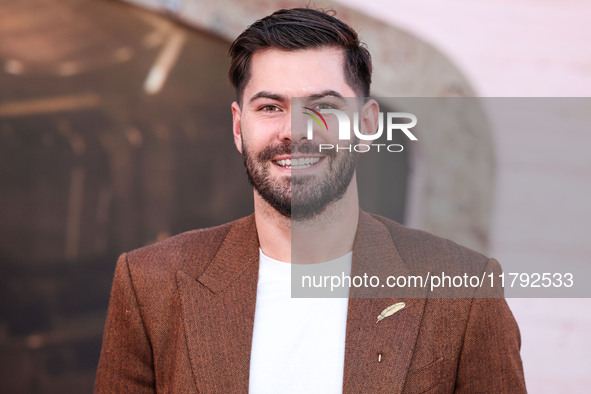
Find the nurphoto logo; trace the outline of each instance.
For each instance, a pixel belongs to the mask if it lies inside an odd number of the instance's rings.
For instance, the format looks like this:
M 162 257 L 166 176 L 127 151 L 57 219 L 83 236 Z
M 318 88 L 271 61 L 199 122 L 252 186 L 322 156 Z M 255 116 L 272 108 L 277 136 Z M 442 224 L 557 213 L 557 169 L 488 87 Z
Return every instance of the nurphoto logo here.
M 351 129 L 357 139 L 363 141 L 374 141 L 381 137 L 384 132 L 384 117 L 386 120 L 386 138 L 388 142 L 393 140 L 394 131 L 402 131 L 406 137 L 413 141 L 418 141 L 417 137 L 409 130 L 417 125 L 417 117 L 411 113 L 401 112 L 387 112 L 385 116 L 381 111 L 378 116 L 379 122 L 378 128 L 374 134 L 366 134 L 361 132 L 359 126 L 359 112 L 353 113 L 353 127 L 351 128 L 351 122 L 349 116 L 346 112 L 336 109 L 325 109 L 315 110 L 308 107 L 304 107 L 308 112 L 302 112 L 310 117 L 307 123 L 307 136 L 308 140 L 312 140 L 314 135 L 314 120 L 319 126 L 321 131 L 324 130 L 328 131 L 328 123 L 323 115 L 328 114 L 336 116 L 338 123 L 338 130 L 339 140 L 352 140 Z M 319 144 L 319 151 L 328 150 L 334 150 L 338 151 L 343 150 L 359 152 L 366 152 L 375 148 L 378 152 L 383 148 L 389 152 L 402 152 L 403 146 L 399 144 L 358 143 L 343 146 L 331 144 Z

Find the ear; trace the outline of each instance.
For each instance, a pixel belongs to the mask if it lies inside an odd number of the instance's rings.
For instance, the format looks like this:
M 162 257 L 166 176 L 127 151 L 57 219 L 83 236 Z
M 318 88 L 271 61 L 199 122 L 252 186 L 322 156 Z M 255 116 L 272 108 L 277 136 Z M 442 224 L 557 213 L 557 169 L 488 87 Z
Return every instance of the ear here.
M 238 151 L 242 153 L 241 125 L 241 109 L 237 101 L 233 102 L 231 107 L 232 111 L 233 123 L 233 133 L 234 141 Z
M 374 134 L 377 130 L 379 122 L 379 104 L 373 99 L 369 99 L 362 107 L 360 119 L 361 133 L 366 134 Z

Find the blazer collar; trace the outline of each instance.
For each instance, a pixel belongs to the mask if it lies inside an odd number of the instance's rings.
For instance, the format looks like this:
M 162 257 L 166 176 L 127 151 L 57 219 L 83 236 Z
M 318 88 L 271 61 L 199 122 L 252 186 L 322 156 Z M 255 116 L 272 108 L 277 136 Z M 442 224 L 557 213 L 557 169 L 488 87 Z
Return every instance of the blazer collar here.
M 236 221 L 230 229 L 223 242 L 211 263 L 199 277 L 198 281 L 216 294 L 222 291 L 234 282 L 254 263 L 258 263 L 259 255 L 259 245 L 254 216 L 254 214 L 240 220 Z
M 361 275 L 376 276 L 384 279 L 390 275 L 408 275 L 409 270 L 400 256 L 389 232 L 385 225 L 371 215 L 363 211 L 360 211 L 358 226 L 353 246 L 353 256 L 352 275 Z M 365 297 L 369 298 L 384 297 L 387 291 L 382 291 L 376 294 L 376 289 L 361 289 L 353 289 L 352 297 L 357 298 L 361 298 Z

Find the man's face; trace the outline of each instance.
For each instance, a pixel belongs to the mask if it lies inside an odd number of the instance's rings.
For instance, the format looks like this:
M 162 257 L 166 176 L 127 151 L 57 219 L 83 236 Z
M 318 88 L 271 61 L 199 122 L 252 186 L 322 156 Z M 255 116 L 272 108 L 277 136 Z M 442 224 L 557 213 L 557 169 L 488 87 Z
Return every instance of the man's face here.
M 345 151 L 334 153 L 319 152 L 318 144 L 325 143 L 337 144 L 336 119 L 326 115 L 329 132 L 315 132 L 313 141 L 307 140 L 306 115 L 302 114 L 304 106 L 320 109 L 333 107 L 344 110 L 353 101 L 342 98 L 357 96 L 345 80 L 342 49 L 327 47 L 319 49 L 308 49 L 288 52 L 276 49 L 258 51 L 252 56 L 250 68 L 250 79 L 244 89 L 241 108 L 236 102 L 232 104 L 235 142 L 244 159 L 249 179 L 261 197 L 281 214 L 294 220 L 304 220 L 312 218 L 322 212 L 331 203 L 340 199 L 347 190 L 355 171 L 356 155 Z M 301 97 L 306 99 L 291 103 L 293 97 Z

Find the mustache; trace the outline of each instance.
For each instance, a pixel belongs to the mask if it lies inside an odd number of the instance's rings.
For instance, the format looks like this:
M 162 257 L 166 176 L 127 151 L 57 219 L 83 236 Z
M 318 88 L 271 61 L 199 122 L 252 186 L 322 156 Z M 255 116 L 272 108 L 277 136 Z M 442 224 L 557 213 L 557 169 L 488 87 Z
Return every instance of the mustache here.
M 315 154 L 320 153 L 320 145 L 311 141 L 305 141 L 295 144 L 287 141 L 274 145 L 265 147 L 258 155 L 258 159 L 261 161 L 266 161 L 270 160 L 275 156 L 295 153 L 306 154 L 314 153 Z M 322 153 L 327 156 L 335 156 L 336 152 L 332 149 Z

